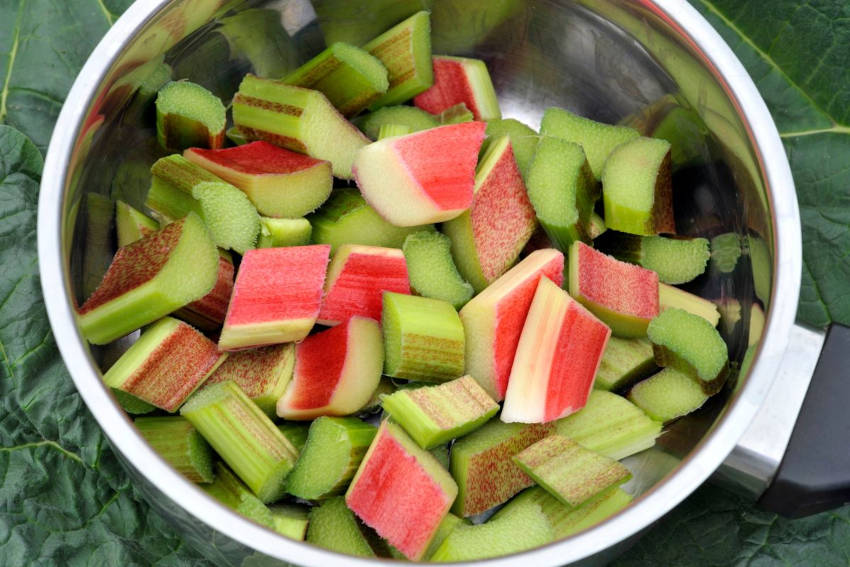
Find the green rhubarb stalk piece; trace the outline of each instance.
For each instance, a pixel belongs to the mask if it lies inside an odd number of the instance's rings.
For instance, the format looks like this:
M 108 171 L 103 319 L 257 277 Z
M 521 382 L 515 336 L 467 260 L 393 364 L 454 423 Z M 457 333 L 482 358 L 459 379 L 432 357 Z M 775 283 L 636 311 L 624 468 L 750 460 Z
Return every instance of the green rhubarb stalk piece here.
M 381 409 L 381 401 L 384 396 L 394 393 L 397 389 L 393 382 L 393 379 L 386 376 L 382 376 L 377 387 L 370 400 L 360 410 L 361 413 L 366 413 Z
M 130 415 L 142 415 L 150 413 L 157 409 L 154 405 L 148 403 L 138 398 L 120 390 L 114 389 L 112 392 L 120 406 Z
M 112 238 L 113 232 L 113 217 L 115 208 L 111 200 L 107 197 L 98 193 L 88 192 L 85 196 L 86 224 L 85 229 L 85 241 L 83 255 L 83 294 L 87 296 L 95 291 L 109 267 L 110 261 L 110 252 L 114 246 Z
M 338 112 L 327 98 L 319 91 L 288 85 L 280 81 L 259 78 L 249 74 L 242 81 L 232 103 L 234 123 L 240 134 L 251 140 L 261 140 L 323 160 L 331 162 L 334 176 L 350 179 L 352 175 L 351 167 L 357 151 L 371 142 Z
M 363 49 L 341 42 L 336 42 L 284 78 L 283 82 L 292 85 L 316 90 L 323 93 L 339 112 L 346 116 L 353 116 L 368 106 L 387 91 L 389 84 L 387 70 L 380 60 Z
M 739 234 L 732 232 L 717 235 L 711 238 L 711 267 L 722 273 L 732 273 L 737 265 L 737 263 L 742 254 L 741 245 L 741 238 Z
M 411 227 L 397 227 L 387 222 L 367 203 L 356 189 L 343 188 L 334 190 L 331 196 L 324 206 L 307 218 L 312 226 L 312 239 L 314 243 L 331 245 L 332 255 L 342 244 L 354 244 L 392 248 L 401 248 L 407 236 L 425 228 L 421 226 Z M 428 225 L 432 232 L 433 227 Z
M 466 522 L 461 518 L 453 514 L 448 513 L 441 522 L 428 548 L 421 559 L 429 561 L 436 551 L 450 534 L 460 525 L 466 525 Z M 398 558 L 403 558 L 403 556 Z
M 453 124 L 467 122 L 474 120 L 474 115 L 463 101 L 442 111 L 439 115 L 439 120 L 440 124 Z
M 581 145 L 586 155 L 591 170 L 596 180 L 600 180 L 602 175 L 603 167 L 609 155 L 619 145 L 639 137 L 639 133 L 631 128 L 606 124 L 598 122 L 579 116 L 561 108 L 551 107 L 546 110 L 541 123 L 540 134 L 544 136 L 556 137 Z
M 155 214 L 163 224 L 182 218 L 190 212 L 195 212 L 203 219 L 217 245 L 223 248 L 243 253 L 255 245 L 260 227 L 259 216 L 254 206 L 243 192 L 200 167 L 190 162 L 180 155 L 175 154 L 160 159 L 151 167 L 152 183 L 145 203 Z
M 434 299 L 390 292 L 385 292 L 383 296 L 382 325 L 384 336 L 385 355 L 384 374 L 398 378 L 431 382 L 442 382 L 463 376 L 465 342 L 464 329 L 456 310 L 447 302 Z
M 571 507 L 579 506 L 592 497 L 607 489 L 623 484 L 631 478 L 631 473 L 625 466 L 614 460 L 587 449 L 575 441 L 561 435 L 555 434 L 543 439 L 514 456 L 514 462 L 542 487 L 564 504 Z
M 479 428 L 498 412 L 499 406 L 471 376 L 465 376 L 458 379 L 435 386 L 401 390 L 383 398 L 382 403 L 384 409 L 422 448 L 430 449 L 467 434 Z
M 667 141 L 651 138 L 638 137 L 617 147 L 610 154 L 602 173 L 604 216 L 607 228 L 638 235 L 654 235 L 662 233 L 674 234 L 676 230 L 673 212 L 670 155 L 670 145 Z
M 449 448 L 448 444 L 445 445 L 440 445 L 431 449 L 429 452 L 435 459 L 441 465 L 448 471 L 450 465 Z
M 354 123 L 370 138 L 374 140 L 378 139 L 382 126 L 390 124 L 409 127 L 411 133 L 434 128 L 440 125 L 438 117 L 416 107 L 400 105 L 383 107 L 373 112 L 365 114 L 354 119 Z
M 274 518 L 268 507 L 262 502 L 221 462 L 216 462 L 215 467 L 215 480 L 210 484 L 201 485 L 202 490 L 229 508 L 261 525 L 274 529 Z
M 335 497 L 325 501 L 310 510 L 306 537 L 306 541 L 323 548 L 345 554 L 364 557 L 377 557 L 369 543 L 355 515 L 346 505 L 343 497 Z
M 305 539 L 308 525 L 308 519 L 309 511 L 306 507 L 294 504 L 281 504 L 268 507 L 272 516 L 273 530 L 291 539 L 298 541 L 302 541 Z
M 620 389 L 649 374 L 656 368 L 652 345 L 646 338 L 624 338 L 611 336 L 608 341 L 593 384 L 593 388 L 607 391 Z
M 187 80 L 167 83 L 158 93 L 156 101 L 156 119 L 157 139 L 162 148 L 170 152 L 178 152 L 190 147 L 219 148 L 223 146 L 226 117 L 225 108 L 220 99 L 203 87 Z
M 710 256 L 708 239 L 702 238 L 670 238 L 658 236 L 639 236 L 619 232 L 609 231 L 599 244 L 601 249 L 621 260 L 633 263 L 654 271 L 659 275 L 659 281 L 668 284 L 682 284 L 692 280 L 704 272 Z
M 118 250 L 98 288 L 79 309 L 79 321 L 84 335 L 92 344 L 106 344 L 162 317 L 206 295 L 215 285 L 218 272 L 218 255 L 215 245 L 201 219 L 193 213 L 144 238 Z
M 591 212 L 588 227 L 588 235 L 593 241 L 607 231 L 607 227 L 602 217 L 595 212 Z
M 540 223 L 555 246 L 562 251 L 566 251 L 573 242 L 579 240 L 589 242 L 589 223 L 594 204 L 599 196 L 598 186 L 593 179 L 589 165 L 581 146 L 553 137 L 543 137 L 539 142 L 528 172 L 528 195 Z
M 653 419 L 659 422 L 668 422 L 688 414 L 700 408 L 709 397 L 699 383 L 690 376 L 673 368 L 666 368 L 635 385 L 630 391 L 628 396 L 631 401 Z
M 459 439 L 452 445 L 450 459 L 450 471 L 458 486 L 458 496 L 454 503 L 453 512 L 464 517 L 475 516 L 503 503 L 535 482 L 512 461 L 513 456 L 553 431 L 553 424 L 533 424 L 505 423 L 498 420 L 490 420 L 487 424 L 470 434 Z
M 349 482 L 353 477 L 377 431 L 377 427 L 353 417 L 331 417 L 323 416 L 318 418 L 310 425 L 308 437 L 294 468 L 286 480 L 286 489 L 289 494 L 307 500 L 319 500 L 342 493 L 347 487 Z
M 399 136 L 408 134 L 412 132 L 411 128 L 407 125 L 393 124 L 382 124 L 379 131 L 377 140 L 395 136 Z
M 226 381 L 206 388 L 191 397 L 181 409 L 181 415 L 190 421 L 223 459 L 263 503 L 276 501 L 284 495 L 284 480 L 293 467 L 298 453 L 271 420 L 233 381 Z
M 726 379 L 729 367 L 727 346 L 716 329 L 705 319 L 681 309 L 671 308 L 664 311 L 651 321 L 647 330 L 647 336 L 654 346 L 654 351 L 657 365 L 664 367 L 673 367 L 697 380 L 705 392 L 710 395 L 719 391 Z
M 410 284 L 414 291 L 422 296 L 449 302 L 458 310 L 475 294 L 472 285 L 465 281 L 459 273 L 451 254 L 451 241 L 447 236 L 435 231 L 420 230 L 409 235 L 405 238 L 402 248 L 407 265 Z
M 277 427 L 281 432 L 293 446 L 299 455 L 303 449 L 308 436 L 310 426 L 310 422 L 303 422 L 285 421 L 278 424 Z
M 657 437 L 661 434 L 662 424 L 646 415 L 643 411 L 624 397 L 606 391 L 594 390 L 590 395 L 587 403 L 583 409 L 554 423 L 558 434 L 576 441 L 586 448 L 612 459 L 619 460 L 653 446 Z
M 232 257 L 229 252 L 219 249 L 219 267 L 216 283 L 211 291 L 202 298 L 174 312 L 174 316 L 183 320 L 205 332 L 214 332 L 220 330 L 226 314 L 228 303 L 232 294 L 235 270 Z
M 699 316 L 708 321 L 711 325 L 716 327 L 720 319 L 720 313 L 715 303 L 709 300 L 670 285 L 659 283 L 659 307 L 661 311 L 671 308 L 676 308 L 684 310 Z
M 114 389 L 121 390 L 168 412 L 174 412 L 215 370 L 226 358 L 226 353 L 219 353 L 215 344 L 188 324 L 166 316 L 146 329 L 137 341 L 130 346 L 103 376 L 105 384 Z
M 115 204 L 116 212 L 116 226 L 118 246 L 123 247 L 144 237 L 156 231 L 160 228 L 158 222 L 121 200 L 117 200 Z
M 541 506 L 536 504 L 514 507 L 509 505 L 486 522 L 479 525 L 459 524 L 446 537 L 430 558 L 434 562 L 471 561 L 516 553 L 547 544 L 554 540 L 554 533 L 549 521 Z
M 371 104 L 372 109 L 402 103 L 429 88 L 434 81 L 431 54 L 431 30 L 429 14 L 425 11 L 420 11 L 401 22 L 362 46 L 367 51 L 379 59 L 388 70 L 389 87 L 386 92 Z
M 486 137 L 481 149 L 481 156 L 485 154 L 491 143 L 505 135 L 509 136 L 517 166 L 524 180 L 528 183 L 528 173 L 540 139 L 538 133 L 524 123 L 514 119 L 495 119 L 487 122 Z
M 156 452 L 160 456 L 187 479 L 196 483 L 211 483 L 214 478 L 212 464 L 212 451 L 209 445 L 189 421 L 179 416 L 168 416 L 164 417 L 140 417 L 135 419 L 134 423 L 139 432 Z
M 312 227 L 309 221 L 305 218 L 297 218 L 293 219 L 283 218 L 274 218 L 260 216 L 260 231 L 257 244 L 257 248 L 263 248 L 293 246 L 301 246 L 309 244 L 311 239 Z
M 263 411 L 270 416 L 274 416 L 277 401 L 283 394 L 293 375 L 295 360 L 295 344 L 285 344 L 240 351 L 231 353 L 227 359 L 210 377 L 205 384 L 206 387 L 230 380 L 236 383 L 249 398 Z

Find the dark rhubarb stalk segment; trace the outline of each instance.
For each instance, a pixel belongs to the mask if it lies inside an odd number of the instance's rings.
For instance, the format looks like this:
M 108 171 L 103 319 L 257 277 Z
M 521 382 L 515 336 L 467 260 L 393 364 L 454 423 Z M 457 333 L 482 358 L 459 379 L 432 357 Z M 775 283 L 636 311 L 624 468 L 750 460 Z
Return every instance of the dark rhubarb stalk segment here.
M 213 289 L 206 295 L 175 312 L 175 316 L 184 320 L 198 328 L 207 331 L 219 330 L 224 321 L 228 304 L 232 294 L 234 278 L 234 268 L 232 259 L 229 253 L 220 252 L 217 279 Z
M 451 450 L 450 472 L 458 485 L 458 497 L 453 506 L 453 512 L 464 517 L 475 516 L 505 502 L 520 491 L 535 483 L 511 460 L 514 455 L 548 435 L 553 429 L 551 424 L 510 424 L 497 420 L 491 420 L 481 428 L 455 442 Z
M 324 245 L 248 250 L 243 257 L 237 277 L 218 346 L 225 351 L 243 348 L 295 341 L 305 338 L 315 323 L 319 312 L 323 285 L 331 247 Z
M 181 151 L 186 148 L 196 146 L 211 148 L 218 148 L 223 145 L 226 119 L 224 106 L 219 98 L 200 85 L 187 81 L 168 82 L 158 93 L 156 101 L 156 114 L 157 138 L 161 146 L 167 151 Z
M 227 359 L 207 380 L 205 387 L 229 380 L 233 381 L 267 414 L 273 417 L 278 399 L 282 396 L 292 377 L 295 360 L 295 344 L 289 343 L 231 353 Z
M 400 390 L 382 398 L 382 405 L 385 411 L 410 434 L 413 439 L 424 449 L 430 449 L 467 434 L 486 423 L 499 410 L 499 406 L 481 387 L 471 376 L 464 377 L 435 386 Z
M 268 507 L 253 494 L 251 490 L 247 487 L 222 462 L 216 462 L 215 467 L 215 481 L 211 484 L 201 485 L 202 490 L 226 506 L 253 521 L 270 528 L 274 528 L 274 519 Z
M 375 320 L 354 315 L 344 323 L 328 330 L 313 334 L 296 345 L 295 355 L 296 359 L 293 377 L 284 394 L 277 403 L 277 415 L 286 419 L 303 420 L 325 415 L 340 416 L 355 413 L 368 403 L 379 383 L 383 364 L 383 352 L 380 326 Z
M 586 403 L 607 341 L 611 332 L 609 328 L 548 278 L 541 277 L 522 330 L 508 383 L 501 419 L 507 422 L 539 423 L 555 420 L 580 410 Z
M 321 309 L 318 318 L 318 322 L 325 325 L 334 325 L 345 321 L 355 315 L 380 320 L 382 308 L 382 292 L 387 291 L 405 294 L 410 294 L 410 285 L 405 257 L 400 249 L 346 244 L 340 247 L 335 254 L 328 268 Z
M 579 506 L 592 497 L 603 491 L 628 481 L 632 475 L 626 467 L 618 462 L 589 450 L 569 438 L 554 434 L 543 439 L 514 456 L 514 461 L 542 487 L 564 504 L 571 507 Z
M 515 354 L 525 320 L 541 276 L 545 276 L 559 285 L 563 280 L 564 256 L 560 251 L 550 248 L 534 251 L 471 300 L 461 309 L 460 316 L 466 334 L 466 373 L 474 377 L 494 400 L 500 401 L 504 398 Z
M 312 423 L 305 446 L 301 452 L 294 468 L 287 479 L 287 492 L 295 497 L 310 500 L 318 500 L 342 493 L 347 487 L 358 468 L 377 431 L 375 426 L 352 417 L 323 417 L 318 418 Z
M 272 217 L 296 218 L 312 212 L 322 204 L 330 195 L 333 180 L 330 162 L 317 159 L 285 149 L 263 141 L 257 141 L 231 148 L 212 150 L 193 148 L 186 150 L 183 155 L 187 160 L 200 166 L 243 191 L 261 214 Z
M 263 503 L 274 502 L 284 495 L 284 480 L 294 466 L 297 454 L 294 448 L 265 413 L 232 381 L 226 381 L 201 390 L 181 408 L 181 415 L 191 422 L 228 465 Z
M 106 344 L 162 317 L 206 295 L 213 287 L 217 279 L 218 254 L 214 243 L 200 218 L 196 214 L 191 215 L 118 250 L 100 284 L 94 292 L 79 309 L 79 321 L 84 335 L 92 344 Z
M 509 136 L 505 136 L 491 144 L 479 163 L 475 178 L 474 194 L 470 210 L 443 224 L 443 232 L 452 239 L 452 253 L 460 273 L 477 291 L 481 291 L 511 267 L 532 235 L 536 227 L 535 213 L 516 163 Z
M 160 456 L 186 478 L 194 483 L 211 483 L 214 479 L 212 465 L 213 461 L 211 448 L 190 422 L 180 416 L 170 416 L 166 417 L 140 417 L 135 419 L 134 423 L 139 432 L 157 453 Z
M 121 390 L 168 412 L 175 412 L 180 406 L 207 378 L 225 360 L 226 354 L 219 353 L 215 344 L 189 325 L 167 316 L 144 331 L 140 337 L 115 363 L 104 375 L 104 382 L 112 388 Z
M 335 176 L 347 179 L 351 178 L 351 167 L 356 151 L 371 141 L 342 116 L 321 92 L 285 84 L 281 81 L 262 79 L 249 74 L 243 79 L 233 100 L 233 120 L 238 132 L 249 140 L 261 140 L 323 160 L 331 162 Z
M 448 513 L 458 489 L 453 479 L 431 454 L 420 448 L 398 425 L 383 421 L 345 496 L 346 505 L 366 524 L 373 528 L 384 539 L 411 560 L 420 559 L 435 536 L 441 522 Z
M 387 221 L 398 226 L 413 226 L 449 220 L 458 216 L 472 204 L 477 159 L 486 125 L 478 121 L 459 124 L 447 125 L 398 137 L 386 138 L 365 147 L 357 153 L 353 166 L 355 179 L 365 200 Z
M 475 120 L 486 121 L 501 118 L 498 100 L 487 67 L 483 61 L 476 59 L 446 56 L 433 56 L 434 85 L 414 98 L 414 105 L 433 114 L 438 114 L 463 102 L 472 113 Z
M 645 337 L 648 324 L 659 313 L 658 275 L 653 271 L 615 259 L 600 252 L 577 240 L 571 247 L 569 254 L 569 290 L 571 295 L 610 327 L 614 334 L 621 337 Z

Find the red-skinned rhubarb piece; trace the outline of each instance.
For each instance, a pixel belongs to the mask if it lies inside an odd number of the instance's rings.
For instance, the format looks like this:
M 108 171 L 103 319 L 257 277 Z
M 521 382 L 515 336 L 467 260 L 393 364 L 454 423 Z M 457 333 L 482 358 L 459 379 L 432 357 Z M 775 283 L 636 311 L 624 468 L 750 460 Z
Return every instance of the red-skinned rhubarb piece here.
M 397 425 L 383 421 L 346 494 L 346 504 L 366 524 L 373 528 L 377 533 L 411 560 L 419 560 L 425 552 L 456 497 L 458 488 L 451 476 L 430 453 L 422 449 Z
M 459 124 L 448 125 L 406 135 L 384 139 L 362 148 L 355 157 L 353 167 L 355 179 L 365 200 L 387 221 L 397 226 L 413 226 L 445 221 L 458 216 L 471 205 L 478 154 L 487 125 L 478 121 Z
M 293 377 L 284 394 L 277 403 L 277 416 L 292 420 L 305 420 L 324 415 L 341 416 L 353 414 L 368 403 L 380 380 L 383 363 L 383 347 L 380 327 L 376 320 L 354 315 L 345 323 L 328 330 L 312 335 L 296 345 L 295 355 L 296 359 Z
M 515 354 L 525 320 L 540 278 L 545 276 L 557 284 L 563 282 L 564 256 L 560 251 L 549 248 L 533 252 L 466 304 L 460 312 L 466 335 L 466 373 L 471 374 L 496 401 L 504 399 Z
M 540 278 L 517 348 L 507 388 L 501 419 L 506 422 L 540 423 L 555 420 L 580 410 L 586 403 L 611 330 L 548 278 Z
M 186 159 L 200 166 L 242 190 L 255 206 L 260 214 L 271 217 L 296 218 L 312 212 L 327 199 L 331 192 L 333 180 L 330 162 L 317 159 L 282 148 L 264 141 L 258 141 L 231 148 L 212 150 L 193 148 L 187 149 L 183 154 Z
M 509 136 L 504 136 L 489 146 L 478 167 L 475 179 L 474 195 L 470 210 L 443 224 L 443 232 L 452 239 L 452 254 L 462 276 L 479 292 L 509 269 L 533 234 L 536 226 L 535 211 L 530 201 L 513 153 Z
M 234 278 L 234 268 L 232 259 L 229 253 L 220 251 L 219 258 L 219 265 L 216 283 L 208 294 L 175 312 L 175 316 L 186 321 L 204 331 L 211 331 L 219 329 L 224 321 L 229 300 L 232 294 Z
M 610 327 L 614 334 L 621 337 L 636 337 L 645 336 L 649 322 L 659 313 L 659 288 L 658 275 L 653 271 L 617 260 L 600 252 L 577 240 L 571 247 L 569 253 L 569 294 Z
M 231 353 L 227 359 L 207 380 L 204 387 L 230 380 L 234 381 L 265 413 L 271 416 L 275 414 L 275 408 L 278 400 L 283 394 L 292 377 L 295 359 L 295 346 L 292 342 L 287 344 L 258 348 Z
M 439 114 L 453 106 L 463 102 L 472 113 L 475 120 L 486 121 L 501 118 L 497 97 L 486 66 L 482 60 L 447 56 L 433 56 L 434 84 L 428 89 L 414 98 L 414 105 L 433 114 Z
M 380 320 L 382 309 L 382 292 L 387 291 L 410 294 L 410 286 L 405 257 L 400 249 L 346 244 L 337 250 L 329 266 L 325 284 L 325 290 L 318 322 L 325 325 L 333 325 L 343 322 L 355 315 Z
M 329 257 L 330 246 L 324 245 L 257 249 L 247 251 L 243 257 L 234 287 L 223 329 L 219 341 L 219 349 L 230 350 L 295 341 L 305 338 L 315 323 L 319 312 L 323 285 Z
M 147 329 L 104 375 L 104 381 L 108 386 L 125 392 L 168 412 L 175 412 L 180 406 L 228 356 L 219 352 L 215 344 L 189 325 L 167 316 Z

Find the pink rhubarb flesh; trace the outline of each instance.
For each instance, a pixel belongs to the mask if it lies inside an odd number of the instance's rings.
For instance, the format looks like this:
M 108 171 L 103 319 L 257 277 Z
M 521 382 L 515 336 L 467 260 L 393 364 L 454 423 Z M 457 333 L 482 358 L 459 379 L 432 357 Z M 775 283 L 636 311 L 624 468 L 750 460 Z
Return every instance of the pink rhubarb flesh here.
M 343 322 L 355 315 L 359 315 L 377 320 L 381 319 L 383 290 L 405 294 L 411 293 L 405 257 L 400 249 L 347 244 L 340 247 L 335 254 L 329 266 L 325 286 L 325 293 L 318 319 L 319 324 L 334 325 Z
M 315 323 L 319 313 L 322 291 L 330 250 L 327 244 L 306 246 L 257 249 L 246 251 L 239 269 L 219 342 L 219 349 L 229 350 L 295 341 L 305 338 Z
M 501 118 L 496 102 L 494 89 L 485 65 L 481 60 L 447 56 L 433 56 L 434 83 L 431 87 L 414 98 L 414 104 L 425 111 L 438 115 L 453 106 L 464 103 L 477 121 L 486 121 Z
M 586 403 L 611 330 L 560 288 L 546 278 L 541 277 L 520 338 L 509 380 L 501 419 L 506 422 L 542 423 L 558 419 L 581 409 Z
M 443 126 L 402 136 L 387 138 L 364 147 L 356 155 L 353 168 L 356 181 L 365 200 L 387 221 L 397 226 L 415 226 L 448 220 L 458 216 L 471 205 L 478 153 L 485 134 L 486 124 L 479 121 Z

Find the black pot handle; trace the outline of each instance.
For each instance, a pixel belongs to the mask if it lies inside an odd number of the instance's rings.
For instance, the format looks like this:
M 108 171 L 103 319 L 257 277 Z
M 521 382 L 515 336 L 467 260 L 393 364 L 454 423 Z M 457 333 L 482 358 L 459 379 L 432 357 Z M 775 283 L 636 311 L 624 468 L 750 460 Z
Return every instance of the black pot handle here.
M 850 501 L 850 412 L 850 328 L 834 324 L 828 330 L 822 350 L 784 456 L 771 483 L 759 500 L 760 507 L 787 517 L 796 518 L 831 509 Z

